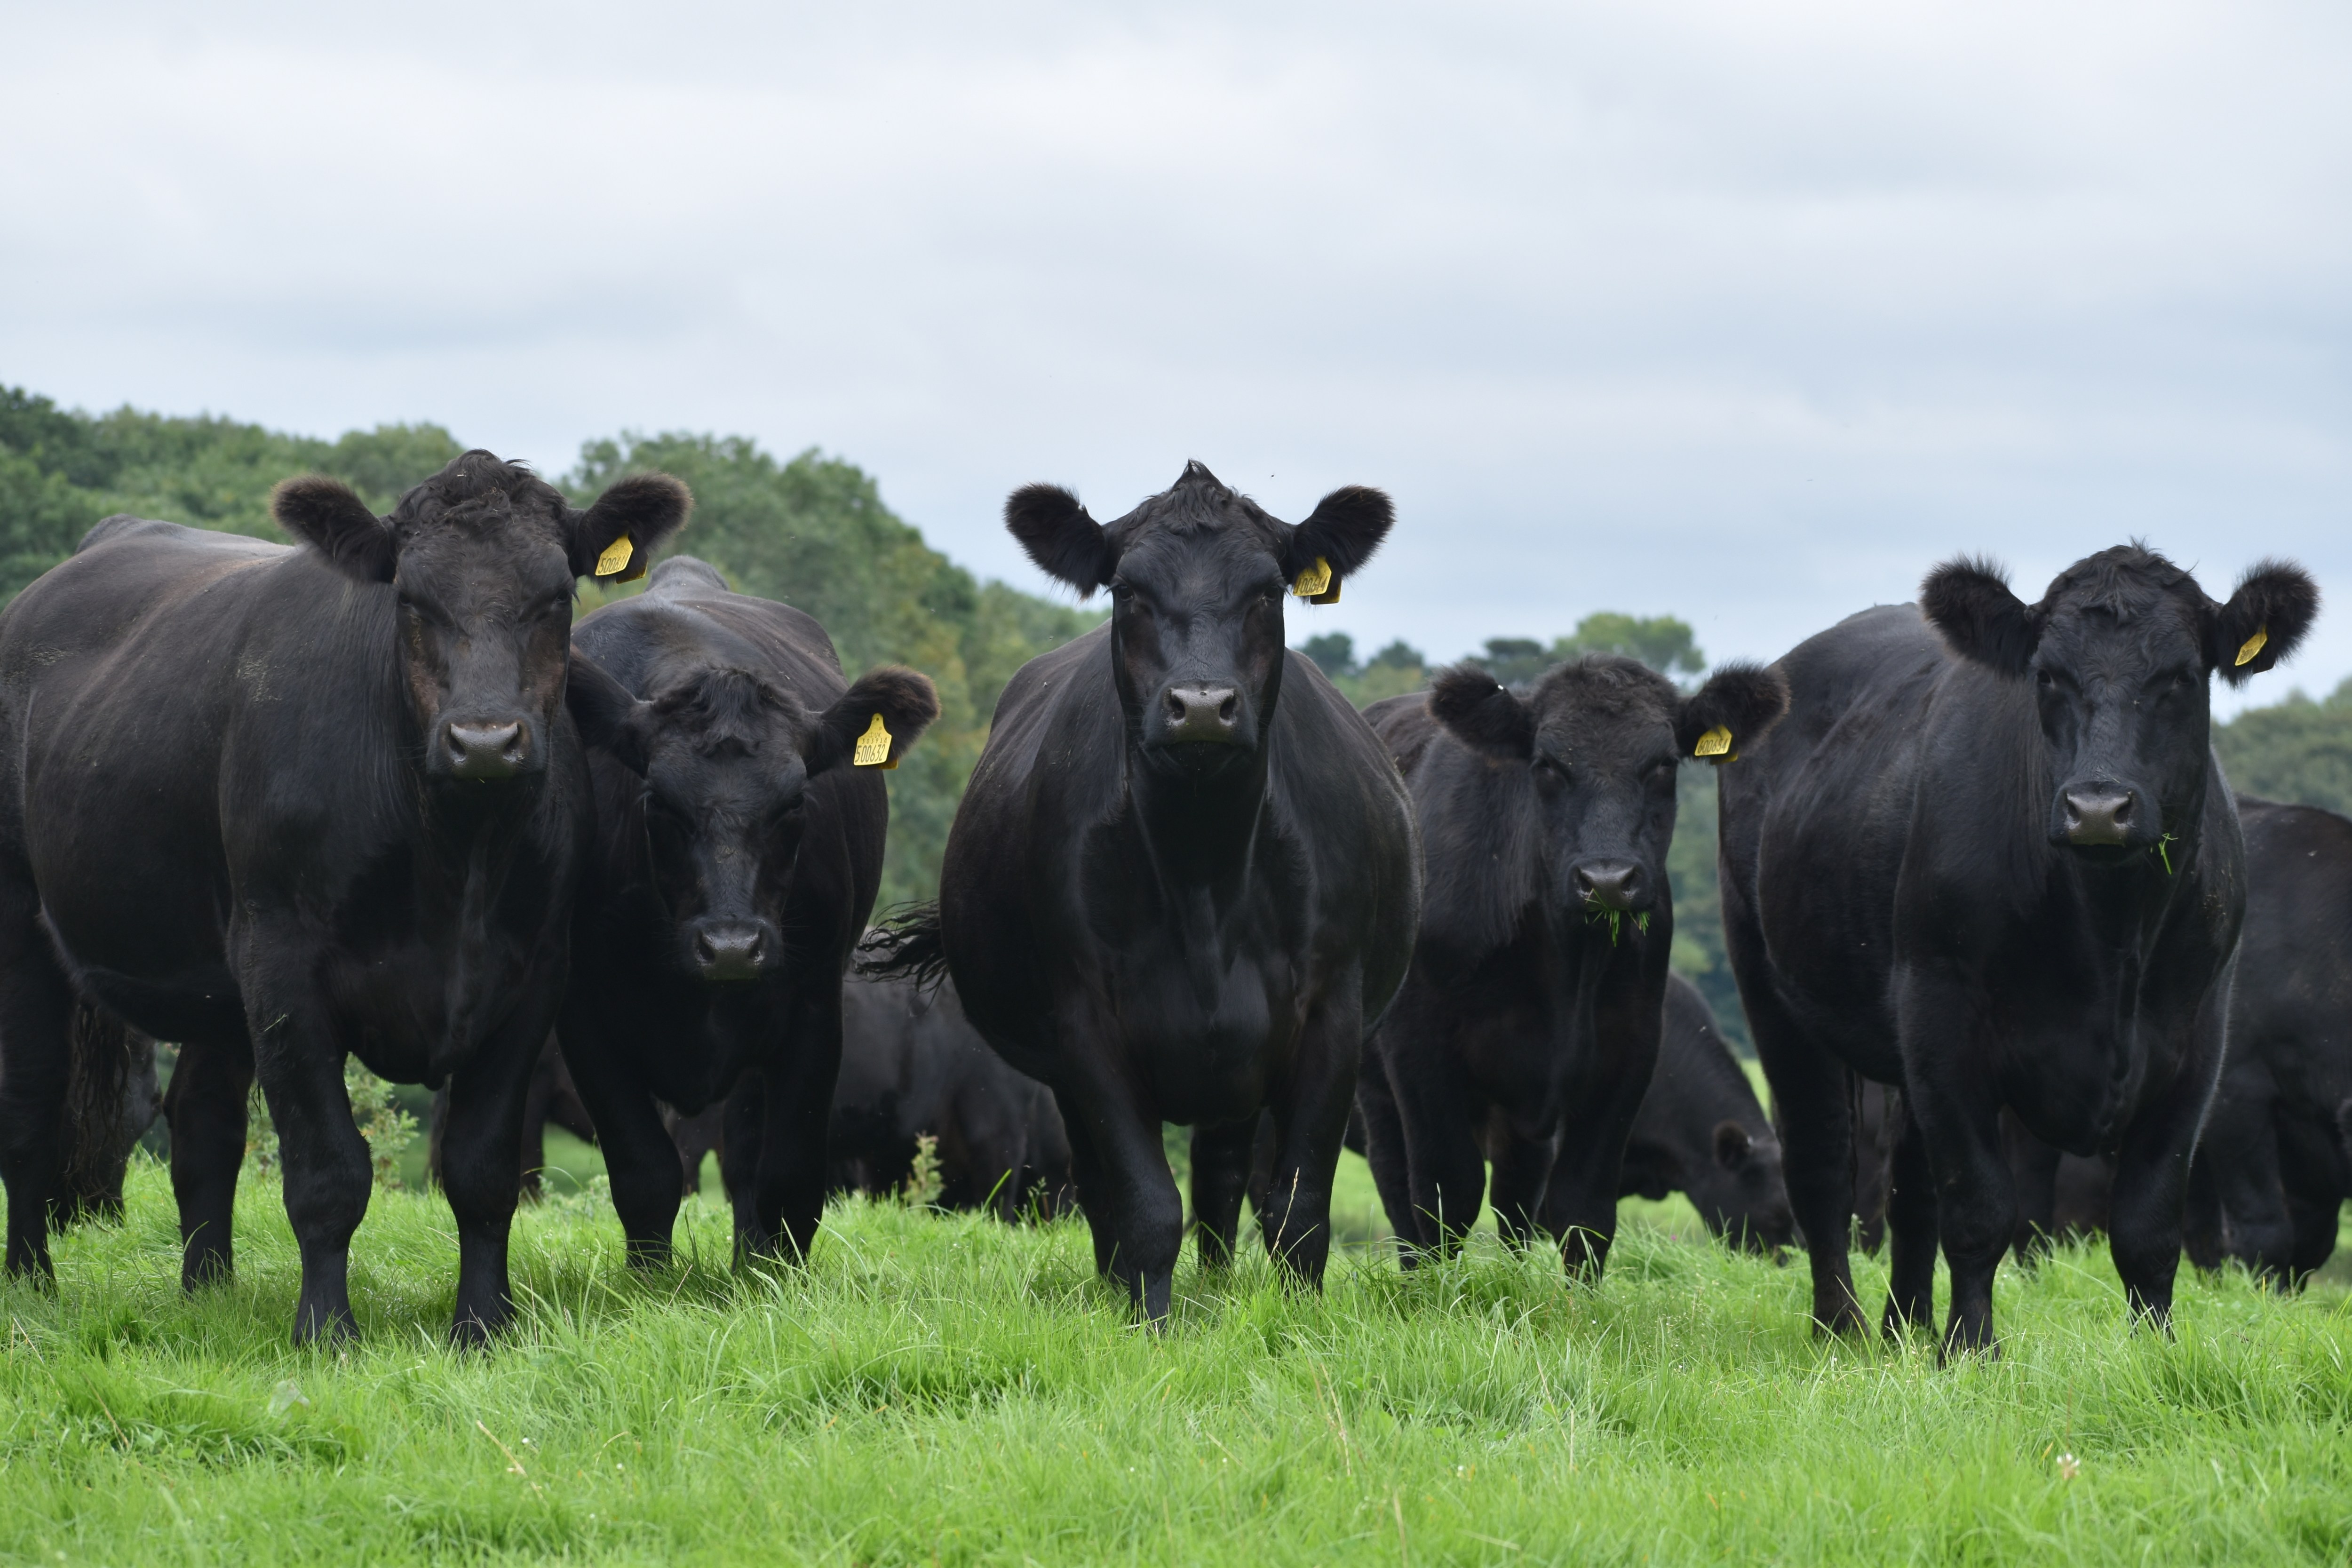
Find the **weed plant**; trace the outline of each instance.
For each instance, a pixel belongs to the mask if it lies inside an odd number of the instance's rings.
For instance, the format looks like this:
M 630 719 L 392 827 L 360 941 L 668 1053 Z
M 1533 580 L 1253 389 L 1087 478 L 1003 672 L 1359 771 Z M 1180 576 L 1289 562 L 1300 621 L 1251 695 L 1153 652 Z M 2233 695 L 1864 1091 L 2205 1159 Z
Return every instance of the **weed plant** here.
M 723 1207 L 690 1199 L 676 1268 L 632 1274 L 599 1182 L 526 1211 L 516 1226 L 520 1329 L 488 1355 L 446 1350 L 457 1245 L 438 1195 L 381 1190 L 355 1242 L 352 1286 L 363 1334 L 340 1349 L 289 1347 L 299 1264 L 273 1184 L 249 1175 L 239 1210 L 236 1281 L 184 1298 L 167 1177 L 143 1157 L 132 1173 L 124 1223 L 78 1229 L 59 1245 L 58 1289 L 11 1285 L 0 1384 L 0 1560 L 31 1563 L 2343 1563 L 2352 1543 L 2352 1311 L 2339 1285 L 2282 1300 L 2237 1277 L 2184 1279 L 2175 1339 L 2133 1331 L 2102 1247 L 2064 1248 L 2032 1275 L 2004 1268 L 1996 1293 L 2006 1355 L 1939 1367 L 1933 1342 L 1820 1342 L 1805 1327 L 1806 1275 L 1706 1243 L 1685 1210 L 1647 1206 L 1628 1223 L 1600 1288 L 1570 1288 L 1552 1257 L 1515 1258 L 1485 1234 L 1458 1262 L 1403 1276 L 1382 1244 L 1345 1251 L 1320 1296 L 1288 1291 L 1255 1247 L 1227 1278 L 1182 1268 L 1167 1331 L 1140 1330 L 1094 1275 L 1082 1224 L 1015 1228 L 888 1201 L 836 1203 L 808 1268 L 732 1268 Z M 1864 1291 L 1880 1298 L 1884 1268 L 1862 1263 Z

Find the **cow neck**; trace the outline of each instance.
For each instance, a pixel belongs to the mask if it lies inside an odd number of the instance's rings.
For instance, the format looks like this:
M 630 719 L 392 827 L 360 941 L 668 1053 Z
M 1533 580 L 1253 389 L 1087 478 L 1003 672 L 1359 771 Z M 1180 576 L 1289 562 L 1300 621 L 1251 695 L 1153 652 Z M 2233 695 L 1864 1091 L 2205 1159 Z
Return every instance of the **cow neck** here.
M 1131 742 L 1128 752 L 1128 791 L 1150 870 L 1177 909 L 1204 913 L 1211 918 L 1234 905 L 1245 891 L 1267 798 L 1268 766 L 1264 742 L 1251 755 L 1248 764 L 1204 784 L 1171 777 L 1148 765 Z

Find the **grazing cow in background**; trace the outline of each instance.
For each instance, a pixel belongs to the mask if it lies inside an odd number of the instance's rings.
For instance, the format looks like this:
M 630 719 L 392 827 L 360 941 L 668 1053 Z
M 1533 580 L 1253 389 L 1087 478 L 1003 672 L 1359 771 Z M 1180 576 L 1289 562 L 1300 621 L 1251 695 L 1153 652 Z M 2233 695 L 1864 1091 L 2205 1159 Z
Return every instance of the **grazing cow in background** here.
M 2135 1317 L 2168 1323 L 2189 1158 L 2219 1067 L 2246 879 L 2236 810 L 2210 751 L 2209 675 L 2239 683 L 2293 651 L 2316 614 L 2317 590 L 2299 568 L 2265 563 L 2218 604 L 2185 572 L 2138 545 L 2093 555 L 2063 572 L 2038 605 L 2021 604 L 1990 566 L 1957 561 L 1930 574 L 1919 605 L 1868 610 L 1803 643 L 1780 662 L 1792 695 L 1789 718 L 1721 780 L 1720 859 L 1727 946 L 1754 1036 L 1781 1114 L 1790 1193 L 1812 1259 L 1814 1319 L 1831 1331 L 1861 1326 L 1846 1252 L 1853 1194 L 1846 1068 L 1904 1089 L 1890 1207 L 1890 1332 L 1929 1321 L 1938 1236 L 1952 1272 L 1946 1352 L 1992 1347 L 1991 1279 L 2016 1230 L 2017 1197 L 2000 1129 L 2005 1104 L 2033 1134 L 2064 1151 L 2116 1157 L 2112 1251 Z
M 1538 1226 L 1558 1240 L 1570 1271 L 1598 1276 L 1614 1236 L 1626 1142 L 1655 1068 L 1674 919 L 1664 862 L 1675 819 L 1678 764 L 1693 753 L 1728 755 L 1768 732 L 1788 700 L 1780 678 L 1750 665 L 1726 665 L 1692 694 L 1633 658 L 1601 653 L 1556 667 L 1520 693 L 1473 665 L 1441 672 L 1430 690 L 1375 702 L 1365 714 L 1395 759 L 1412 792 L 1427 869 L 1423 912 L 1408 979 L 1370 1046 L 1360 1089 L 1370 1160 L 1405 1265 L 1459 1243 L 1487 1195 L 1481 1133 L 1498 1112 L 1492 1194 L 1498 1227 L 1514 1246 L 1527 1246 Z
M 0 1168 L 9 1189 L 8 1269 L 49 1272 L 43 1207 L 58 1179 L 69 1016 L 77 989 L 147 1035 L 183 1042 L 166 1100 L 188 1288 L 230 1269 L 231 1206 L 245 1145 L 248 1087 L 257 1076 L 280 1139 L 285 1204 L 302 1254 L 296 1339 L 352 1332 L 347 1248 L 367 1205 L 373 1169 L 342 1083 L 347 1053 L 384 1079 L 452 1086 L 445 1176 L 461 1254 L 454 1337 L 477 1342 L 509 1320 L 507 1237 L 521 1177 L 519 1137 L 525 1087 L 564 983 L 571 896 L 590 820 L 580 750 L 563 706 L 575 577 L 618 574 L 686 521 L 686 488 L 660 474 L 622 479 L 583 513 L 526 468 L 477 450 L 457 458 L 379 520 L 341 482 L 312 477 L 280 485 L 271 509 L 299 547 L 116 516 L 0 613 Z
M 804 1258 L 825 1199 L 825 1126 L 841 1056 L 843 975 L 878 889 L 888 807 L 880 766 L 896 763 L 939 712 L 931 682 L 911 670 L 884 666 L 848 684 L 824 628 L 801 610 L 730 591 L 713 567 L 678 556 L 656 568 L 645 594 L 609 605 L 583 620 L 575 639 L 584 656 L 567 697 L 590 752 L 596 805 L 595 851 L 585 873 L 573 927 L 573 969 L 559 1033 L 563 1055 L 597 1130 L 633 1263 L 666 1262 L 684 1186 L 678 1149 L 663 1120 L 663 1103 L 688 1116 L 730 1099 L 722 1163 L 734 1210 L 738 1256 Z
M 1723 1041 L 1715 1016 L 1697 988 L 1680 975 L 1668 975 L 1656 1069 L 1636 1115 L 1627 1145 L 1619 1194 L 1659 1200 L 1674 1190 L 1685 1193 L 1712 1233 L 1750 1251 L 1772 1252 L 1790 1244 L 1795 1229 L 1783 1174 L 1780 1143 L 1747 1074 Z
M 62 1131 L 65 1141 L 60 1155 L 62 1188 L 51 1205 L 55 1222 L 62 1227 L 86 1217 L 121 1218 L 123 1211 L 123 1188 L 130 1157 L 162 1110 L 155 1042 L 83 999 L 76 1001 L 71 1024 L 71 1065 Z
M 2189 1249 L 2193 1262 L 2209 1268 L 2232 1258 L 2282 1285 L 2298 1287 L 2335 1252 L 2343 1202 L 2352 1194 L 2352 820 L 2320 808 L 2241 798 L 2239 804 L 2248 853 L 2246 919 L 2231 1013 L 2229 1057 L 2192 1171 Z
M 1009 499 L 1007 526 L 1043 570 L 1083 593 L 1111 588 L 1109 624 L 1025 665 L 1008 685 L 950 832 L 937 916 L 903 926 L 895 967 L 912 971 L 942 956 L 971 1022 L 1010 1064 L 1052 1086 L 1067 1130 L 1078 1196 L 1093 1231 L 1096 1261 L 1154 1322 L 1166 1315 L 1185 1216 L 1162 1151 L 1162 1121 L 1192 1124 L 1192 1191 L 1204 1266 L 1230 1260 L 1261 1110 L 1277 1123 L 1274 1198 L 1261 1228 L 1295 1279 L 1319 1283 L 1328 1252 L 1330 1190 L 1364 1038 L 1402 979 L 1417 917 L 1420 868 L 1408 797 L 1377 736 L 1308 659 L 1284 647 L 1285 593 L 1328 597 L 1370 556 L 1392 522 L 1388 499 L 1362 487 L 1333 491 L 1297 527 L 1278 521 L 1193 462 L 1172 488 L 1102 526 L 1066 490 L 1037 484 Z
M 935 1137 L 940 1186 L 938 1205 L 953 1210 L 986 1209 L 1011 1222 L 1032 1205 L 1047 1218 L 1070 1201 L 1068 1142 L 1050 1090 L 1003 1063 L 966 1019 L 950 981 L 929 991 L 902 981 L 854 979 L 845 986 L 843 1066 L 834 1101 L 829 1139 L 832 1189 L 886 1195 L 905 1188 L 921 1135 Z

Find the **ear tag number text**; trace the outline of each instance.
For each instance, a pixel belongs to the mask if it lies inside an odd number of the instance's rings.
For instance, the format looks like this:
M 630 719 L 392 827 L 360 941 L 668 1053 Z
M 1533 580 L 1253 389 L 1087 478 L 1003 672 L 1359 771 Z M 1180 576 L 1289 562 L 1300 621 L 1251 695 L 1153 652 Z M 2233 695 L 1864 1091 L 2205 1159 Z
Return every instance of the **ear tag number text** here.
M 2237 653 L 2233 667 L 2242 667 L 2261 653 L 2267 642 L 2267 627 L 2263 626 L 2243 643 Z
M 877 712 L 873 717 L 869 728 L 856 740 L 852 764 L 860 767 L 879 767 L 887 771 L 896 769 L 898 764 L 890 755 L 892 738 L 880 713 Z
M 1699 738 L 1694 748 L 1693 756 L 1703 758 L 1721 758 L 1726 761 L 1736 760 L 1736 754 L 1731 752 L 1732 735 L 1727 727 L 1718 725 L 1708 730 Z
M 635 547 L 631 538 L 625 533 L 611 543 L 600 555 L 595 565 L 593 576 L 599 579 L 630 580 L 620 576 L 629 565 L 635 553 Z
M 1326 558 L 1318 556 L 1313 566 L 1298 574 L 1294 584 L 1294 595 L 1315 604 L 1328 604 L 1339 602 L 1339 589 Z

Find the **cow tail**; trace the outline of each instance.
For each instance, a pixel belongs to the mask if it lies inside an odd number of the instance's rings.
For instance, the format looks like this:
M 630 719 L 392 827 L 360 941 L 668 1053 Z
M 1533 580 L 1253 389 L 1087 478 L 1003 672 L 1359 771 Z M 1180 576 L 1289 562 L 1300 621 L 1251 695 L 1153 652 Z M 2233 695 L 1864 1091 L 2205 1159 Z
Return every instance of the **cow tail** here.
M 866 932 L 857 946 L 856 973 L 864 978 L 908 984 L 920 992 L 936 988 L 946 976 L 947 969 L 940 905 L 935 902 L 899 906 Z
M 85 998 L 75 999 L 68 1030 L 69 1061 L 65 1107 L 63 1174 L 68 1192 L 80 1193 L 103 1189 L 114 1175 L 111 1167 L 119 1152 L 132 1050 L 131 1032 L 126 1025 Z

